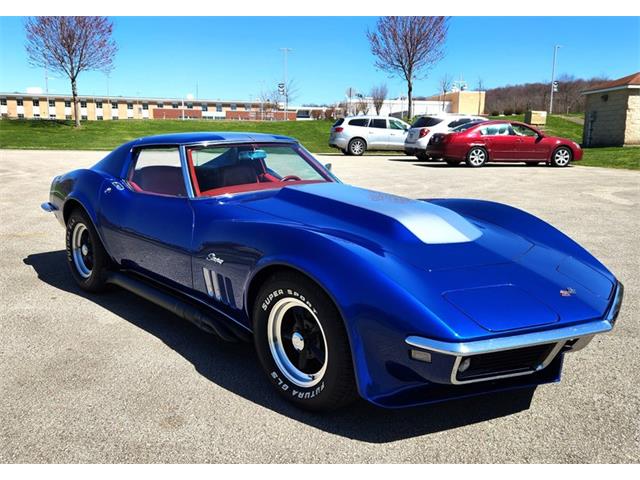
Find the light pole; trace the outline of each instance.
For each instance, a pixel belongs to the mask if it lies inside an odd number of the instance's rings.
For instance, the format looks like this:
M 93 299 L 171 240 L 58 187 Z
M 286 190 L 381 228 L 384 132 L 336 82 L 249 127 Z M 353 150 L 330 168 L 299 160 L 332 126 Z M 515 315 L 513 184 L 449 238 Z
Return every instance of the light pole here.
M 279 50 L 283 51 L 284 61 L 284 88 L 285 106 L 285 110 L 284 114 L 285 116 L 285 120 L 288 120 L 288 96 L 287 73 L 287 61 L 288 53 L 292 51 L 292 48 L 284 47 Z
M 557 53 L 561 45 L 555 45 L 554 48 L 553 61 L 551 81 L 550 99 L 549 110 L 549 114 L 550 116 L 553 112 L 553 101 L 555 86 L 554 84 L 555 80 L 555 75 L 556 61 Z

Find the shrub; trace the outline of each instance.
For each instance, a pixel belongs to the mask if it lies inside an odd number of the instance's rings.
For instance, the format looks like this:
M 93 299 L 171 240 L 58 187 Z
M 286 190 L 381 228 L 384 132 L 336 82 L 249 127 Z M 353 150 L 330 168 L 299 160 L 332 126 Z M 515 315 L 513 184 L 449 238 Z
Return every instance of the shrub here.
M 510 108 L 505 108 L 503 113 L 504 113 L 505 116 L 511 116 L 513 114 L 513 110 Z
M 491 111 L 491 116 L 499 116 L 500 114 L 500 112 L 496 110 L 492 110 L 494 111 Z

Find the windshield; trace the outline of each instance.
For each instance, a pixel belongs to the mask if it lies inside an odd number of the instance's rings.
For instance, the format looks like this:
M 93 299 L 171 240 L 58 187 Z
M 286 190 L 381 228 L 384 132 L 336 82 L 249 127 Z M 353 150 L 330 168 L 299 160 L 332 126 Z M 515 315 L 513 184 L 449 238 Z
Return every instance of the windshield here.
M 290 185 L 333 181 L 332 176 L 307 152 L 298 145 L 259 144 L 245 145 L 223 145 L 187 148 L 187 158 L 194 189 L 196 196 L 213 196 L 225 194 L 284 187 Z
M 465 131 L 477 125 L 483 121 L 472 121 L 458 126 L 457 127 L 452 129 L 452 132 L 460 132 Z
M 413 128 L 431 127 L 436 125 L 442 122 L 443 120 L 442 118 L 432 117 L 427 116 L 423 117 L 420 117 L 414 121 L 414 123 L 410 126 Z

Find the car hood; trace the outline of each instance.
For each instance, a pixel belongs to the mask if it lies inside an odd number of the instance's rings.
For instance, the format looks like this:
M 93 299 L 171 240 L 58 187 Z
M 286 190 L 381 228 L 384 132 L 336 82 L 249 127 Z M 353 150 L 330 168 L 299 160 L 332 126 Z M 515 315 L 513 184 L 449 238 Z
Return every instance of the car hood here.
M 485 265 L 507 262 L 523 254 L 531 248 L 532 244 L 524 238 L 497 227 L 492 227 L 466 218 L 450 209 L 427 202 L 421 201 L 336 183 L 320 183 L 288 187 L 275 191 L 270 195 L 247 202 L 245 206 L 316 231 L 345 239 L 383 255 L 391 255 L 424 269 L 431 271 L 475 265 Z
M 600 317 L 606 309 L 613 286 L 611 279 L 564 252 L 538 244 L 494 224 L 465 217 L 443 206 L 336 183 L 323 183 L 287 187 L 245 202 L 245 206 L 279 218 L 283 222 L 349 241 L 374 252 L 390 262 L 400 262 L 412 271 L 411 278 L 405 276 L 402 284 L 435 313 L 453 323 L 471 321 L 485 331 L 492 332 L 543 327 L 554 324 L 564 324 Z

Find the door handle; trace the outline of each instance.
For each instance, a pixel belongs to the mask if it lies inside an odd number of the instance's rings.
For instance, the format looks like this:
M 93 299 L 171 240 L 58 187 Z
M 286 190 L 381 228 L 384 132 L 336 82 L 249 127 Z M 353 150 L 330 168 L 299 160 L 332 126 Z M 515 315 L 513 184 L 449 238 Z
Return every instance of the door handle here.
M 107 187 L 104 191 L 105 194 L 108 194 L 112 192 L 112 188 L 111 187 Z

